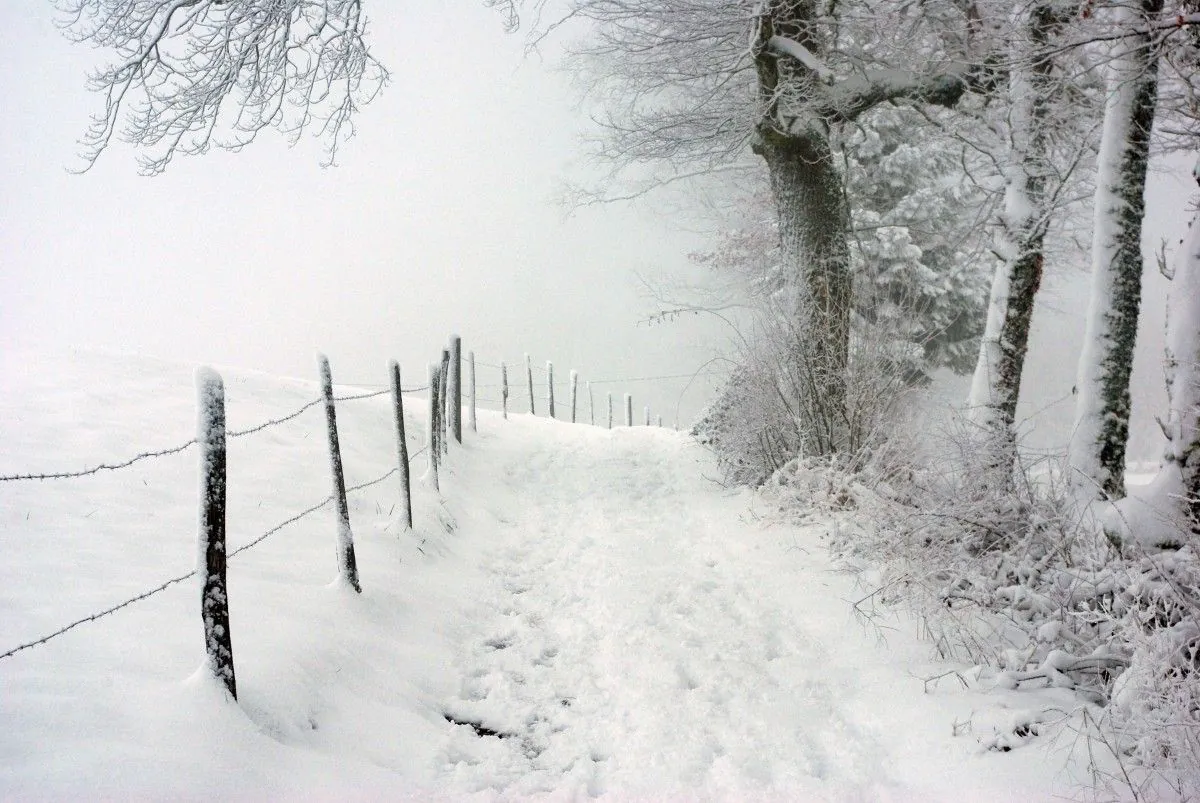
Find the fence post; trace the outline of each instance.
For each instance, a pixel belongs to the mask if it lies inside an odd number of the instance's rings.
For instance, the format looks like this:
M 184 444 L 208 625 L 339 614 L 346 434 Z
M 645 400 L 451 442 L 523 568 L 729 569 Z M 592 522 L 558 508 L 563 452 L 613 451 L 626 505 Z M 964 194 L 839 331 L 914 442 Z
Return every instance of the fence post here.
M 571 423 L 576 423 L 577 397 L 577 392 L 578 376 L 576 370 L 571 370 L 569 374 L 570 380 L 570 396 L 571 418 Z
M 534 390 L 531 360 L 528 352 L 525 357 L 528 381 L 530 415 L 536 415 Z
M 460 445 L 462 442 L 462 357 L 461 338 L 456 334 L 451 336 L 450 345 L 450 362 L 449 391 L 448 402 L 450 406 L 450 413 L 449 424 L 455 439 Z
M 398 448 L 398 464 L 403 501 L 405 518 L 407 529 L 411 530 L 413 526 L 409 458 L 406 436 L 403 405 L 400 368 L 396 360 L 391 360 L 389 364 Z
M 361 593 L 346 496 L 343 468 L 338 437 L 330 364 L 325 355 L 318 355 L 319 366 L 325 405 L 333 487 L 333 496 L 337 518 L 337 558 L 339 574 L 357 593 Z
M 548 412 L 550 418 L 555 418 L 554 382 L 553 373 L 553 366 L 551 361 L 547 361 L 546 366 L 548 388 L 547 392 Z
M 505 363 L 501 362 L 500 368 L 501 372 L 502 388 L 501 392 L 502 396 L 502 406 L 503 418 L 507 421 L 508 415 L 508 404 L 509 390 L 507 368 Z
M 613 416 L 613 399 L 612 392 L 607 392 L 607 402 L 608 418 L 607 416 L 608 429 L 612 430 L 614 417 Z
M 626 393 L 624 396 L 625 406 L 625 423 L 627 427 L 633 427 L 632 408 L 632 399 L 631 394 Z
M 220 376 L 209 367 L 198 369 L 196 376 L 198 395 L 198 441 L 200 449 L 201 488 L 198 561 L 197 570 L 201 577 L 201 611 L 205 637 L 207 669 L 225 688 L 235 701 L 237 696 L 231 639 L 226 574 L 226 520 L 227 474 L 226 423 L 223 382 Z
M 648 427 L 650 426 L 651 420 L 650 409 L 648 405 L 644 407 L 644 425 Z
M 662 416 L 658 414 L 657 419 L 657 426 L 661 429 L 663 425 L 662 420 Z
M 590 424 L 594 427 L 596 423 L 595 418 L 595 411 L 594 398 L 591 381 L 586 382 L 586 387 L 589 398 Z
M 440 490 L 438 472 L 438 465 L 440 457 L 440 447 L 438 435 L 440 427 L 439 415 L 440 399 L 440 368 L 431 362 L 428 367 L 429 381 L 429 413 L 427 446 L 428 456 L 428 475 L 435 490 Z
M 476 385 L 475 356 L 473 350 L 468 352 L 469 382 L 468 386 L 469 392 L 469 418 L 471 431 L 477 433 Z
M 439 412 L 439 443 L 443 455 L 449 453 L 449 417 L 451 413 L 451 401 L 449 397 L 450 352 L 448 348 L 444 348 L 442 352 L 440 374 L 439 399 L 440 403 Z

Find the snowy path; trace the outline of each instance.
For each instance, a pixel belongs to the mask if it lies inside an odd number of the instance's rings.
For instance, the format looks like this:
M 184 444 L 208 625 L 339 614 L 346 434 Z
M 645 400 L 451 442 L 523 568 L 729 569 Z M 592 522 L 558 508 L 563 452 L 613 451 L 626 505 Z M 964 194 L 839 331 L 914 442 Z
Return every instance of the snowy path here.
M 451 718 L 503 734 L 497 738 L 465 724 L 452 729 L 440 754 L 448 787 L 470 793 L 494 789 L 518 799 L 530 795 L 649 797 L 670 794 L 713 799 L 962 800 L 962 789 L 978 789 L 980 799 L 1026 799 L 1050 792 L 1003 772 L 1003 756 L 975 757 L 971 740 L 952 740 L 950 720 L 933 721 L 921 679 L 895 666 L 876 666 L 886 656 L 874 638 L 854 622 L 842 593 L 850 590 L 845 578 L 830 575 L 818 543 L 787 547 L 758 524 L 747 521 L 749 496 L 728 494 L 707 478 L 708 456 L 677 433 L 646 429 L 606 432 L 518 419 L 467 459 L 457 461 L 464 489 L 499 482 L 502 486 L 489 494 L 496 529 L 481 560 L 487 569 L 473 618 L 479 627 L 460 651 L 461 690 L 445 704 Z M 995 770 L 1001 776 L 991 783 L 978 772 Z
M 231 616 L 239 698 L 228 702 L 204 680 L 195 587 L 186 582 L 0 663 L 0 800 L 139 799 L 616 800 L 1030 801 L 1073 794 L 1063 755 L 1042 749 L 1046 738 L 1004 754 L 980 749 L 989 728 L 1035 703 L 1035 695 L 960 689 L 951 679 L 925 692 L 924 678 L 943 672 L 909 622 L 892 618 L 871 629 L 853 618 L 850 603 L 862 594 L 846 576 L 831 571 L 821 537 L 827 522 L 799 528 L 759 520 L 753 494 L 719 488 L 710 455 L 679 433 L 644 427 L 611 430 L 481 412 L 479 433 L 451 451 L 441 497 L 417 483 L 415 532 L 396 525 L 396 485 L 387 482 L 352 495 L 350 505 L 364 593 L 333 584 L 332 516 L 326 508 L 297 522 L 230 562 Z M 13 647 L 192 569 L 195 552 L 195 455 L 183 454 L 74 482 L 0 483 L 0 648 Z M 78 466 L 190 438 L 194 419 L 191 367 L 134 358 L 81 354 L 22 358 L 0 399 L 0 472 Z M 315 412 L 231 446 L 230 545 L 234 549 L 328 494 L 322 419 Z M 348 486 L 382 475 L 395 465 L 390 401 L 380 398 L 338 406 Z M 317 395 L 313 383 L 232 370 L 226 374 L 233 427 L 243 427 L 296 408 Z M 420 404 L 410 406 L 410 450 L 421 447 Z

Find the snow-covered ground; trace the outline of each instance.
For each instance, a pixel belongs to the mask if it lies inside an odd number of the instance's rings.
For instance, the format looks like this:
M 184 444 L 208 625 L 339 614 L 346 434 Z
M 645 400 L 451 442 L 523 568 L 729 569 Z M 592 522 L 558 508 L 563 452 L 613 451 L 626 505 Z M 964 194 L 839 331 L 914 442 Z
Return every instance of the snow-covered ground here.
M 229 578 L 239 701 L 229 702 L 203 674 L 197 588 L 188 581 L 0 662 L 0 799 L 511 799 L 1025 801 L 1075 794 L 1084 774 L 1065 731 L 1000 753 L 983 747 L 1024 717 L 1022 707 L 1072 706 L 1065 692 L 1017 693 L 962 687 L 947 665 L 933 662 L 913 623 L 889 616 L 867 625 L 851 609 L 863 592 L 829 566 L 820 522 L 800 528 L 771 521 L 749 493 L 723 490 L 710 457 L 678 432 L 642 427 L 612 430 L 480 411 L 478 433 L 451 452 L 440 496 L 416 481 L 414 532 L 399 527 L 396 477 L 350 496 L 363 594 L 335 583 L 333 510 L 327 505 L 230 560 Z M 195 560 L 197 454 L 194 450 L 75 480 L 0 482 L 0 653 L 189 571 Z M 136 357 L 9 353 L 0 367 L 0 474 L 75 469 L 186 441 L 195 435 L 192 369 Z M 230 442 L 230 548 L 236 548 L 329 495 L 323 422 L 319 406 L 281 426 Z M 348 486 L 379 477 L 396 464 L 388 396 L 338 406 Z M 224 370 L 232 429 L 285 414 L 317 396 L 316 383 Z M 410 450 L 424 445 L 423 399 L 408 396 Z

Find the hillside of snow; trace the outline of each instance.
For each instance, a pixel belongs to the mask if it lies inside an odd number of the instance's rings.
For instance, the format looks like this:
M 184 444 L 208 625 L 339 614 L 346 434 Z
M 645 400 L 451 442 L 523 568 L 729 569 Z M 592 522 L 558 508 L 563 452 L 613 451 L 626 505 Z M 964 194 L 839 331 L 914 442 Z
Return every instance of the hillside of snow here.
M 934 662 L 914 623 L 890 614 L 866 624 L 851 609 L 864 592 L 831 568 L 823 542 L 827 522 L 798 527 L 776 522 L 750 492 L 722 489 L 711 456 L 679 432 L 644 427 L 608 429 L 479 411 L 479 430 L 451 449 L 438 494 L 421 479 L 426 456 L 414 459 L 414 530 L 400 526 L 396 475 L 349 496 L 363 594 L 336 583 L 332 505 L 317 508 L 229 561 L 231 624 L 239 697 L 235 703 L 200 671 L 203 649 L 197 585 L 190 579 L 0 661 L 0 799 L 586 799 L 634 800 L 1029 801 L 1075 795 L 1087 771 L 1068 730 L 1002 751 L 984 749 L 1034 710 L 1075 705 L 1065 691 L 1006 693 L 947 673 L 960 668 Z M 193 570 L 196 557 L 197 453 L 194 449 L 77 479 L 0 481 L 0 652 L 8 651 Z M 4 356 L 0 406 L 0 475 L 76 470 L 183 443 L 196 435 L 193 367 L 124 356 L 11 352 Z M 285 424 L 229 442 L 229 548 L 234 551 L 329 496 L 323 412 L 316 406 Z M 339 404 L 340 436 L 349 487 L 383 476 L 397 461 L 390 398 L 386 395 Z M 233 430 L 285 415 L 318 396 L 317 383 L 223 369 Z M 425 397 L 406 396 L 411 453 L 425 446 Z M 406 369 L 406 385 L 424 375 Z

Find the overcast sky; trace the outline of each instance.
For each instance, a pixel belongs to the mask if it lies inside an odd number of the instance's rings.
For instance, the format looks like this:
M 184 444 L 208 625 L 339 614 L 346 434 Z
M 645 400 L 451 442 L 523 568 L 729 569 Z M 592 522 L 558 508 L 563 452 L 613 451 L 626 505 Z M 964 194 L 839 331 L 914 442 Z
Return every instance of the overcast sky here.
M 392 72 L 392 85 L 358 120 L 359 135 L 343 149 L 337 168 L 320 168 L 320 144 L 307 140 L 293 150 L 272 133 L 241 153 L 178 159 L 163 177 L 140 178 L 130 149 L 114 149 L 86 176 L 66 173 L 97 98 L 84 91 L 84 77 L 98 54 L 61 37 L 47 2 L 0 3 L 5 125 L 0 128 L 0 248 L 5 266 L 0 281 L 0 330 L 6 343 L 100 346 L 195 362 L 228 364 L 299 376 L 313 376 L 317 348 L 329 353 L 337 381 L 384 382 L 386 360 L 396 356 L 409 376 L 422 375 L 450 332 L 458 332 L 483 362 L 553 359 L 562 377 L 573 367 L 592 380 L 692 372 L 709 358 L 720 339 L 715 324 L 696 320 L 652 328 L 641 323 L 654 306 L 642 296 L 637 276 L 690 271 L 686 253 L 700 242 L 646 205 L 582 210 L 569 219 L 554 200 L 565 177 L 580 174 L 580 120 L 565 79 L 523 52 L 523 39 L 504 33 L 499 15 L 473 2 L 371 3 L 373 49 Z M 651 403 L 671 424 L 677 398 L 688 380 L 603 386 Z M 685 399 L 684 416 L 695 414 L 705 395 L 695 390 Z
M 0 6 L 4 126 L 0 126 L 0 342 L 5 346 L 100 347 L 198 363 L 225 364 L 308 378 L 315 374 L 314 351 L 329 353 L 337 382 L 383 383 L 385 360 L 395 357 L 415 384 L 452 330 L 485 362 L 553 359 L 560 375 L 575 367 L 586 380 L 691 373 L 726 345 L 718 324 L 698 318 L 652 327 L 643 323 L 654 304 L 641 294 L 639 278 L 695 273 L 685 254 L 704 243 L 656 202 L 585 209 L 567 219 L 554 201 L 564 179 L 586 174 L 579 138 L 587 128 L 565 79 L 537 58 L 525 57 L 520 37 L 504 34 L 500 18 L 474 0 L 370 3 L 373 50 L 392 72 L 392 83 L 358 120 L 359 135 L 344 147 L 337 168 L 321 169 L 319 145 L 307 139 L 294 149 L 272 134 L 240 153 L 178 159 L 163 177 L 139 178 L 131 150 L 116 147 L 87 175 L 71 175 L 65 168 L 77 164 L 75 144 L 98 100 L 84 89 L 85 74 L 101 57 L 89 47 L 71 44 L 55 29 L 49 2 L 6 0 Z M 1086 278 L 1078 272 L 1054 278 L 1039 313 L 1033 364 L 1026 381 L 1026 412 L 1054 406 L 1031 424 L 1037 443 L 1055 443 L 1070 420 L 1069 394 L 1081 332 Z M 1139 427 L 1146 432 L 1161 394 L 1161 282 L 1153 279 L 1139 376 Z M 678 403 L 685 422 L 698 412 L 713 383 L 702 381 L 681 397 L 687 379 L 606 385 L 600 390 L 631 391 L 672 424 Z M 1182 237 L 1187 182 L 1158 177 L 1152 199 L 1149 242 Z

